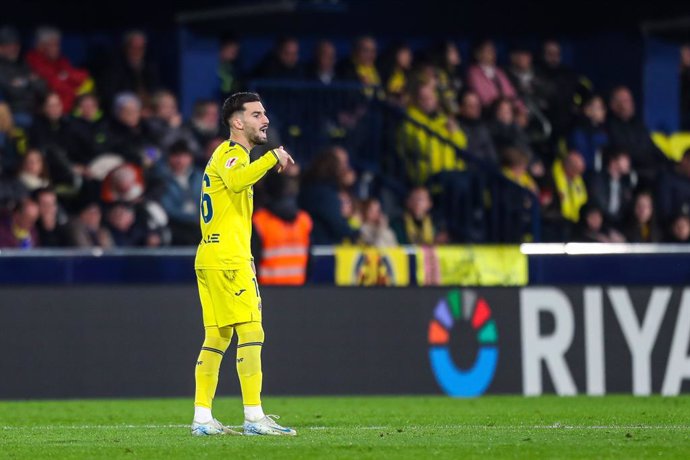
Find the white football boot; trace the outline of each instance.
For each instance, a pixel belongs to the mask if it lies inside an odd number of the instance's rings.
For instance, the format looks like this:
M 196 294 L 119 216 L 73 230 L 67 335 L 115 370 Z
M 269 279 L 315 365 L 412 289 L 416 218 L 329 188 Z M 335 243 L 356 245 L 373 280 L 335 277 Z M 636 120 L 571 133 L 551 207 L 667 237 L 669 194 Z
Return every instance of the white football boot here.
M 193 421 L 191 428 L 191 432 L 192 436 L 204 436 L 227 435 L 242 435 L 242 433 L 231 429 L 225 426 L 216 419 L 212 419 L 211 421 L 203 423 Z
M 254 422 L 245 421 L 243 426 L 244 430 L 244 435 L 248 436 L 257 435 L 273 435 L 296 436 L 296 431 L 290 428 L 280 426 L 275 420 L 280 418 L 275 415 L 267 415 L 258 421 Z

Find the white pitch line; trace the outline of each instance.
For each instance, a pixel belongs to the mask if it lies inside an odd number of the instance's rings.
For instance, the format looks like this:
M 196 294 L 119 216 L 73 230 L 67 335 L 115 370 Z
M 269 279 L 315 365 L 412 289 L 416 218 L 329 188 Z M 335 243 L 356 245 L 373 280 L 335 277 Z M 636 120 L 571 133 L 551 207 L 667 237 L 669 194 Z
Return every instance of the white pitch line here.
M 419 426 L 415 425 L 373 426 L 311 426 L 302 428 L 315 431 L 346 430 L 358 429 L 363 430 L 406 430 L 435 429 L 504 430 L 518 431 L 529 430 L 634 430 L 638 429 L 645 430 L 690 430 L 690 425 L 562 425 L 558 424 L 550 425 L 457 425 L 431 425 Z M 103 429 L 170 429 L 189 428 L 189 424 L 165 424 L 161 425 L 145 424 L 137 425 L 130 424 L 126 425 L 54 425 L 32 426 L 2 426 L 0 429 L 8 431 L 17 430 L 61 430 L 65 429 L 80 430 Z M 228 426 L 232 428 L 242 428 L 242 426 Z

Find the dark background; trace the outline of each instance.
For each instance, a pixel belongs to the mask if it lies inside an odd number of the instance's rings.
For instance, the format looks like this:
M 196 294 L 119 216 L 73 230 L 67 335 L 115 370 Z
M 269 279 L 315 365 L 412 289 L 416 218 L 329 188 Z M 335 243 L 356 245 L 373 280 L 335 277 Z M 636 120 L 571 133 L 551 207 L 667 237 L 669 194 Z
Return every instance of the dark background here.
M 474 36 L 503 34 L 585 34 L 598 31 L 638 32 L 642 21 L 673 19 L 690 14 L 690 5 L 686 2 L 665 0 L 634 2 L 618 0 L 586 1 L 459 1 L 425 0 L 421 2 L 386 0 L 299 0 L 297 13 L 271 14 L 261 16 L 259 21 L 233 21 L 232 28 L 240 33 L 266 33 L 267 28 L 272 33 L 322 34 L 368 32 L 378 34 L 395 34 L 401 30 L 417 32 L 426 35 L 461 34 Z M 91 3 L 70 0 L 14 2 L 2 10 L 2 21 L 22 26 L 34 26 L 38 23 L 49 23 L 77 31 L 85 31 L 136 26 L 163 28 L 173 26 L 179 13 L 226 7 L 250 5 L 279 4 L 278 0 L 231 1 L 205 0 L 172 0 L 164 2 L 144 2 L 132 0 Z M 217 20 L 215 26 L 227 27 L 227 20 Z

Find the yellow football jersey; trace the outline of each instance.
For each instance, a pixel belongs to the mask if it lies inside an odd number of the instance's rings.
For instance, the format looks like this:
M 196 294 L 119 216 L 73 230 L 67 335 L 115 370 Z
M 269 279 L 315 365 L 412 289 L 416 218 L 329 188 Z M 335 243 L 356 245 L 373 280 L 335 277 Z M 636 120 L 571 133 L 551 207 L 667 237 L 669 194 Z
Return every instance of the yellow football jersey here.
M 252 259 L 250 244 L 252 227 L 253 199 L 253 185 L 278 163 L 278 157 L 272 150 L 250 163 L 249 151 L 241 145 L 231 141 L 225 141 L 216 148 L 205 169 L 201 194 L 200 211 L 200 221 L 202 233 L 202 240 L 198 247 L 195 262 L 195 268 L 210 269 L 237 269 L 247 265 Z

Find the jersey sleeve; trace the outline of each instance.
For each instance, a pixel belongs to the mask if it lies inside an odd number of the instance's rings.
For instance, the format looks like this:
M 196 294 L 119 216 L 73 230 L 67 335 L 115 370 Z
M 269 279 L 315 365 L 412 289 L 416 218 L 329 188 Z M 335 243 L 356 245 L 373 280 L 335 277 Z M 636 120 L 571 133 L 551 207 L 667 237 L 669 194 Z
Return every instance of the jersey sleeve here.
M 250 163 L 229 162 L 224 165 L 219 165 L 217 168 L 218 173 L 224 184 L 232 191 L 236 193 L 240 192 L 253 185 L 259 180 L 273 167 L 278 163 L 278 156 L 271 150 L 255 161 Z

